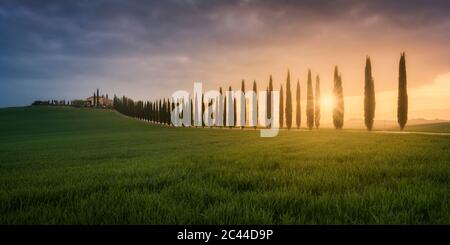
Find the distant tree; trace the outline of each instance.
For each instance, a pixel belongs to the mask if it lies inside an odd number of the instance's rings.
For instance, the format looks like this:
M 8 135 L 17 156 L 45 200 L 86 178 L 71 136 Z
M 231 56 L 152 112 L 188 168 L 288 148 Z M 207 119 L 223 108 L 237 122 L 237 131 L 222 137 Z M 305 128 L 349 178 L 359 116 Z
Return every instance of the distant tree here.
M 166 111 L 166 105 L 165 98 L 161 99 L 161 124 L 163 124 L 164 125 L 166 121 L 165 115 Z
M 92 106 L 94 106 L 95 108 L 97 100 L 96 99 L 96 95 L 94 91 L 93 98 L 93 102 Z
M 268 111 L 269 113 L 269 89 L 270 88 L 266 87 L 266 99 L 267 97 L 266 104 L 266 108 L 267 112 L 266 110 L 267 115 L 266 122 L 268 121 L 267 118 L 271 119 L 270 118 L 268 115 L 269 115 Z M 266 127 L 269 128 L 270 126 L 270 124 L 269 123 L 265 123 L 267 124 Z
M 84 105 L 84 101 L 82 100 L 73 100 L 72 102 L 72 106 L 77 107 L 83 107 Z
M 283 86 L 281 85 L 280 91 L 280 95 L 279 112 L 279 122 L 280 128 L 283 128 L 284 124 L 284 105 L 283 90 Z
M 161 99 L 159 99 L 158 112 L 158 123 L 162 123 L 162 104 Z
M 218 117 L 218 119 L 222 120 L 222 123 L 219 123 L 219 127 L 225 126 L 225 113 L 226 113 L 224 109 L 225 104 L 223 104 L 222 105 L 224 96 L 223 97 L 222 87 L 220 87 L 219 91 L 220 95 L 218 103 L 218 105 L 219 111 L 218 109 L 217 114 L 221 113 L 222 115 L 222 117 Z
M 231 125 L 229 126 L 231 130 L 231 128 L 236 124 L 232 124 L 235 123 L 235 109 L 234 105 L 235 105 L 233 98 L 229 98 L 229 102 L 228 100 L 229 105 L 230 105 L 228 109 L 232 110 L 234 111 L 228 111 L 227 118 L 229 120 Z M 232 92 L 232 88 L 233 87 L 229 86 L 229 92 Z
M 370 131 L 373 127 L 375 112 L 375 100 L 374 81 L 372 76 L 371 61 L 369 56 L 366 57 L 365 76 L 364 97 L 364 116 L 366 128 Z
M 198 108 L 198 98 L 196 97 L 198 97 L 195 93 L 194 98 L 194 119 L 195 117 L 194 122 L 194 126 L 197 127 L 199 123 L 198 122 L 199 113 Z
M 299 129 L 301 125 L 301 95 L 300 84 L 298 80 L 297 84 L 296 93 L 296 121 L 297 129 Z
M 245 90 L 245 82 L 246 81 L 242 80 L 241 85 L 241 91 L 244 96 L 243 97 L 243 101 L 240 102 L 244 104 L 242 105 L 241 106 L 241 110 L 243 110 L 243 114 L 245 117 L 246 113 L 246 107 Z M 244 120 L 244 125 L 241 125 L 241 129 L 243 129 L 245 125 L 245 121 Z M 236 109 L 235 112 L 236 114 Z M 242 116 L 242 111 L 241 114 Z M 235 119 L 236 121 L 236 116 Z
M 202 94 L 201 102 L 202 110 L 201 119 L 202 117 L 202 127 L 205 127 L 205 122 L 203 116 L 204 114 L 205 116 L 205 108 L 204 95 Z
M 150 101 L 148 103 L 148 121 L 151 122 L 152 122 L 152 117 L 153 107 L 153 103 L 154 102 Z
M 171 112 L 174 106 L 173 101 L 172 103 L 168 97 L 167 102 L 167 112 L 166 116 L 167 120 L 166 118 L 167 125 L 169 125 L 170 127 L 171 123 Z
M 101 105 L 99 103 L 99 89 L 97 88 L 96 102 L 96 106 L 97 106 Z
M 256 100 L 257 100 L 257 85 L 255 80 L 254 79 L 253 86 L 253 92 L 254 92 L 256 96 Z M 255 101 L 256 105 L 257 105 L 256 110 L 256 118 L 258 118 L 258 105 L 257 101 Z M 257 127 L 257 122 L 254 127 L 255 130 Z M 258 122 L 258 120 L 255 121 Z
M 170 109 L 171 107 L 169 99 L 165 99 L 166 103 L 165 101 L 165 124 L 168 125 L 170 124 Z
M 234 119 L 233 123 L 233 127 L 236 127 L 237 123 L 237 107 L 236 98 L 234 98 L 233 101 L 233 119 Z
M 397 117 L 399 125 L 401 130 L 403 130 L 407 122 L 408 118 L 408 105 L 407 84 L 407 75 L 406 68 L 405 53 L 403 52 L 400 59 L 399 66 L 399 76 L 398 97 L 398 104 Z
M 340 129 L 343 127 L 344 119 L 344 101 L 342 83 L 342 78 L 338 71 L 338 67 L 336 65 L 334 73 L 334 84 L 333 91 L 334 99 L 333 118 L 333 122 L 334 126 L 336 129 Z
M 227 125 L 227 100 L 226 96 L 224 96 L 223 114 L 223 126 L 226 127 Z M 221 88 L 220 89 L 221 91 Z
M 285 109 L 286 121 L 286 127 L 289 129 L 287 130 L 291 129 L 292 125 L 292 98 L 290 86 L 290 73 L 288 69 L 288 71 L 286 85 L 286 105 Z
M 308 73 L 307 88 L 307 104 L 306 102 L 307 124 L 308 128 L 311 129 L 314 127 L 314 96 L 313 92 L 312 83 L 311 71 L 309 69 Z
M 320 120 L 321 116 L 320 112 L 321 110 L 321 106 L 320 83 L 320 79 L 318 74 L 316 77 L 315 97 L 315 113 L 314 117 L 315 121 L 315 127 L 318 128 L 319 128 L 320 124 Z

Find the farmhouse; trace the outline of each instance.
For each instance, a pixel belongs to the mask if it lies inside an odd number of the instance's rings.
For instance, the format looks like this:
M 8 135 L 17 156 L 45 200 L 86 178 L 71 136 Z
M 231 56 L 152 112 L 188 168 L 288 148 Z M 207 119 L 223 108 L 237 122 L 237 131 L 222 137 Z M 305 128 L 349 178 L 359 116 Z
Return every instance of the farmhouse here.
M 104 95 L 99 95 L 99 89 L 97 89 L 96 92 L 93 93 L 93 96 L 89 97 L 88 98 L 84 100 L 84 106 L 91 107 L 111 107 L 113 106 L 113 102 L 112 100 L 108 98 L 108 94 Z
M 85 105 L 88 106 L 93 106 L 106 107 L 110 107 L 113 105 L 113 101 L 107 97 L 109 96 L 107 95 L 102 95 L 98 96 L 98 100 L 97 101 L 97 96 L 93 97 L 95 96 L 88 97 L 85 101 Z

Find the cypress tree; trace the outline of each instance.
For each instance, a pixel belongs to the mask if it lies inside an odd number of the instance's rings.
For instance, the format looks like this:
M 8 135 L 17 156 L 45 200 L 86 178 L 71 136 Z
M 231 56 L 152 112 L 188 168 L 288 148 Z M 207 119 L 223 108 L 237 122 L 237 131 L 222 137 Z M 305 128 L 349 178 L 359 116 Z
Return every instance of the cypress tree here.
M 99 89 L 97 88 L 96 102 L 96 105 L 99 106 Z
M 311 72 L 312 71 L 308 70 L 307 90 L 307 102 L 306 106 L 307 120 L 307 125 L 310 130 L 314 127 L 314 97 L 313 93 L 312 82 Z
M 403 52 L 400 59 L 399 66 L 399 75 L 398 96 L 398 102 L 397 117 L 399 125 L 401 130 L 403 130 L 407 122 L 408 116 L 408 105 L 407 84 L 407 77 L 406 68 L 405 53 Z
M 202 110 L 202 115 L 201 113 L 202 117 L 201 115 L 202 121 L 202 125 L 203 129 L 205 127 L 205 123 L 204 119 L 205 111 L 206 107 L 205 109 L 204 95 L 202 94 L 201 102 Z
M 297 84 L 296 93 L 296 121 L 297 129 L 299 129 L 301 125 L 301 102 L 300 85 L 298 80 Z
M 172 103 L 168 97 L 167 101 L 168 105 L 167 116 L 167 124 L 170 126 L 172 123 L 171 117 L 171 113 L 174 108 L 174 104 L 173 100 Z
M 343 96 L 342 79 L 341 75 L 339 74 L 337 66 L 335 67 L 334 76 L 334 84 L 333 91 L 334 99 L 333 118 L 333 122 L 334 126 L 336 129 L 340 129 L 343 127 L 344 119 L 344 100 Z
M 191 111 L 190 109 L 191 117 L 191 126 L 194 126 L 194 105 L 191 97 L 190 99 L 190 103 Z
M 156 121 L 156 101 L 153 101 L 152 116 L 152 122 L 155 123 Z
M 272 104 L 271 102 L 272 98 L 273 84 L 272 75 L 270 75 L 269 86 L 267 96 L 267 118 L 271 119 L 272 118 L 271 113 L 272 108 Z
M 166 117 L 167 111 L 167 105 L 166 100 L 167 99 L 163 98 L 162 105 L 162 124 L 166 124 L 167 122 L 167 115 Z
M 279 113 L 279 120 L 280 128 L 283 128 L 284 122 L 284 104 L 283 91 L 283 87 L 281 84 L 280 92 L 280 96 Z
M 165 118 L 166 106 L 165 98 L 163 98 L 161 104 L 162 102 L 161 113 L 161 124 L 165 124 L 165 120 L 166 122 Z
M 320 114 L 321 106 L 320 83 L 320 79 L 318 74 L 316 77 L 315 98 L 315 116 L 314 114 L 315 124 L 316 128 L 319 128 L 320 124 L 320 119 L 321 115 Z
M 96 100 L 97 102 L 96 98 L 96 94 L 94 91 L 93 98 L 93 105 L 91 105 L 95 107 L 96 105 Z
M 153 116 L 154 110 L 154 102 L 152 101 L 150 101 L 149 106 L 150 111 L 149 112 L 150 116 L 149 114 L 150 118 L 149 121 L 152 122 L 153 122 L 154 118 Z
M 233 127 L 236 127 L 237 123 L 236 125 L 237 119 L 237 109 L 236 98 L 234 98 L 233 101 L 233 117 L 234 121 L 233 123 Z
M 245 90 L 245 82 L 246 81 L 242 80 L 241 85 L 241 89 L 243 96 L 244 94 L 243 99 L 244 100 L 240 102 L 244 104 L 242 105 L 241 106 L 241 110 L 243 110 L 243 114 L 245 117 L 246 118 L 246 107 Z M 245 125 L 246 120 L 244 121 L 244 125 L 241 125 L 241 129 L 243 129 Z M 240 112 L 241 114 L 242 116 L 242 112 Z
M 224 98 L 223 113 L 223 126 L 226 127 L 227 123 L 226 125 L 227 119 L 227 99 L 225 95 Z
M 268 117 L 265 119 L 267 123 L 268 119 L 267 118 L 269 118 L 270 119 L 268 116 L 269 114 L 268 115 L 269 109 L 269 90 L 267 86 L 266 89 L 266 98 L 267 96 L 266 105 L 266 110 L 267 116 Z M 270 126 L 270 125 L 268 122 L 266 126 L 268 129 Z
M 234 100 L 230 102 L 227 103 L 231 103 L 232 106 L 234 111 L 233 110 L 233 114 L 230 114 L 232 113 L 228 111 L 228 115 L 226 116 L 231 117 L 233 116 L 234 118 L 230 119 L 232 118 L 228 118 L 228 120 L 233 121 L 232 124 L 235 123 L 235 109 L 234 107 L 235 103 L 234 103 L 235 101 Z M 229 86 L 229 91 L 232 92 L 232 88 L 233 87 Z M 229 127 L 230 129 L 235 125 L 230 125 Z M 229 99 L 231 99 L 230 97 Z M 230 107 L 229 109 L 231 109 Z
M 253 85 L 253 92 L 255 93 L 256 97 L 256 99 L 257 101 L 257 91 L 257 87 L 256 80 L 254 80 Z M 255 124 L 254 129 L 258 128 L 257 127 L 258 117 L 258 103 L 256 102 L 256 126 Z
M 290 87 L 290 73 L 288 69 L 288 71 L 286 85 L 286 105 L 285 109 L 286 121 L 286 125 L 289 131 L 290 128 L 291 130 L 292 122 L 292 99 Z
M 166 121 L 166 125 L 170 125 L 170 112 L 171 104 L 169 99 L 167 99 L 166 102 L 166 117 L 165 115 Z
M 198 112 L 199 114 L 198 107 L 198 100 L 197 95 L 194 95 L 194 111 L 195 109 L 194 115 L 195 119 L 194 120 L 194 124 L 196 128 L 198 125 L 198 121 L 197 123 L 198 117 Z
M 168 100 L 167 102 L 165 97 L 163 100 L 163 123 L 167 125 L 167 116 L 168 106 L 169 108 L 168 104 Z
M 222 87 L 220 87 L 219 91 L 221 96 L 220 97 L 220 101 L 218 101 L 218 105 L 219 111 L 218 109 L 217 113 L 222 113 L 222 126 L 219 127 L 225 126 L 225 116 L 224 105 L 222 105 L 223 101 L 223 96 Z
M 364 116 L 366 128 L 370 131 L 373 127 L 375 111 L 375 100 L 374 81 L 372 75 L 371 63 L 370 58 L 369 56 L 366 57 L 365 76 L 364 97 Z
M 162 110 L 162 106 L 161 99 L 159 99 L 158 102 L 158 123 L 161 123 L 162 115 L 161 116 Z

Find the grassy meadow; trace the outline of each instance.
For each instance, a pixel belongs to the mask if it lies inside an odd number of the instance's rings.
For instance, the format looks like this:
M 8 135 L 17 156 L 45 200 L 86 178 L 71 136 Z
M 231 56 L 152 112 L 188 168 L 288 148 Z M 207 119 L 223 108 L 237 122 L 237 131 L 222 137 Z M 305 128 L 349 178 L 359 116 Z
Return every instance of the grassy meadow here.
M 127 118 L 112 111 L 61 107 L 25 107 L 0 109 L 0 224 L 450 224 L 450 135 L 395 134 L 371 133 L 366 131 L 322 129 L 309 131 L 281 131 L 277 138 L 259 138 L 259 130 L 172 128 L 154 125 Z M 448 130 L 450 125 L 443 125 L 443 129 Z

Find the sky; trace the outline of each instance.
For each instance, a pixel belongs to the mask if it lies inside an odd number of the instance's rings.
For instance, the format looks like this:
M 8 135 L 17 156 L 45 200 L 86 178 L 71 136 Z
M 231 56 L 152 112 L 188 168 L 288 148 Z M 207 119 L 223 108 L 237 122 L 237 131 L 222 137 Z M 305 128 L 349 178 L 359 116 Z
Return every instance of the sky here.
M 81 0 L 75 1 L 41 0 L 17 1 L 1 0 L 0 5 L 0 107 L 28 105 L 34 100 L 87 98 L 98 87 L 101 93 L 124 95 L 136 99 L 149 100 L 169 96 L 176 90 L 193 91 L 193 82 L 202 82 L 205 89 L 216 89 L 220 86 L 238 88 L 243 78 L 248 88 L 255 79 L 259 89 L 266 89 L 270 74 L 274 79 L 276 89 L 285 82 L 288 69 L 294 84 L 299 80 L 302 90 L 302 97 L 306 98 L 307 69 L 320 76 L 324 118 L 329 116 L 334 66 L 338 66 L 343 78 L 346 118 L 363 118 L 364 65 L 366 56 L 371 56 L 377 103 L 375 120 L 396 119 L 396 98 L 398 82 L 398 65 L 401 52 L 406 52 L 409 100 L 409 118 L 450 119 L 450 15 L 450 1 L 386 0 L 368 1 L 337 0 L 333 1 L 205 0 L 163 0 L 159 1 Z

